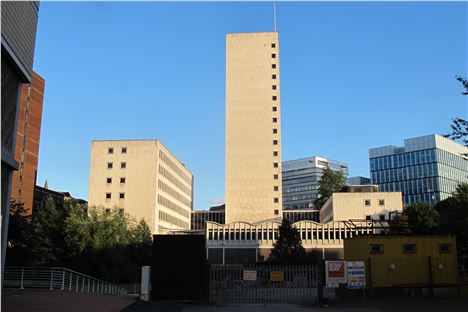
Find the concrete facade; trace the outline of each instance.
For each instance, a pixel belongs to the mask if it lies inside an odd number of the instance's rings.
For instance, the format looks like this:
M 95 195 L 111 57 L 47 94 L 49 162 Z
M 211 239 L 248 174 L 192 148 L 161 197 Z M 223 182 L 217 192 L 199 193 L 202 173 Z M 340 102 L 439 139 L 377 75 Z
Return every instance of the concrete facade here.
M 268 221 L 255 223 L 237 222 L 226 224 L 220 224 L 208 221 L 206 224 L 206 231 L 207 257 L 211 263 L 230 264 L 253 263 L 267 260 L 279 234 L 279 227 L 282 222 L 274 221 Z M 291 225 L 299 231 L 303 247 L 309 252 L 315 252 L 321 255 L 324 260 L 343 259 L 343 243 L 345 238 L 374 234 L 380 230 L 372 221 L 357 221 L 352 223 L 345 221 L 335 221 L 324 224 L 311 221 L 300 221 Z
M 16 143 L 22 83 L 31 83 L 39 8 L 39 1 L 2 1 L 1 6 L 1 103 L 1 215 L 1 235 L 2 239 L 1 248 L 2 284 L 4 270 L 8 231 L 13 172 L 20 167 L 15 159 Z
M 133 216 L 138 220 L 143 218 L 148 224 L 153 234 L 164 234 L 167 230 L 190 229 L 190 216 L 193 206 L 193 176 L 187 168 L 158 140 L 116 140 L 114 141 L 93 141 L 91 148 L 90 181 L 89 186 L 89 206 L 100 206 L 108 208 L 118 207 Z
M 249 33 L 227 34 L 226 39 L 226 223 L 237 221 L 254 222 L 281 217 L 282 213 L 281 138 L 280 91 L 279 46 L 278 32 L 266 32 L 264 33 Z
M 403 208 L 402 196 L 402 192 L 353 192 L 351 193 L 335 193 L 329 198 L 320 211 L 320 222 L 325 223 L 333 221 L 357 220 L 378 220 L 382 221 L 389 220 L 389 213 L 395 211 L 401 212 Z
M 31 84 L 22 84 L 20 107 L 18 117 L 18 122 L 15 158 L 19 165 L 19 169 L 13 173 L 11 198 L 18 202 L 24 203 L 27 214 L 32 214 L 37 171 L 40 137 L 45 83 L 44 79 L 33 71 Z

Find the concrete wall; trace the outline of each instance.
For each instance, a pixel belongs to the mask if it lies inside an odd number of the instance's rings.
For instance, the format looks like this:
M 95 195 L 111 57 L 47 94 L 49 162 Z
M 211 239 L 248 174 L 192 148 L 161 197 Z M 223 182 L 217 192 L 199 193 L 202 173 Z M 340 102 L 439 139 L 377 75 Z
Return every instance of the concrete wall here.
M 381 215 L 385 215 L 385 220 L 389 219 L 388 213 L 392 211 L 403 211 L 402 192 L 366 192 L 364 193 L 335 193 L 329 198 L 320 211 L 320 222 L 325 223 L 332 221 L 342 221 L 352 219 L 366 219 L 366 216 L 370 216 L 374 220 L 379 220 Z M 379 202 L 380 200 L 384 200 L 384 204 L 382 206 Z M 366 200 L 370 200 L 370 205 L 366 205 Z
M 152 233 L 159 233 L 162 228 L 179 229 L 190 229 L 190 212 L 192 208 L 192 174 L 157 140 L 120 140 L 116 141 L 93 141 L 91 151 L 89 205 L 124 208 L 124 211 L 138 219 L 144 218 L 150 227 Z M 113 169 L 106 168 L 109 162 L 113 163 Z M 111 155 L 108 151 L 109 147 L 115 149 Z M 121 162 L 126 162 L 126 168 L 121 168 Z M 106 198 L 106 193 L 111 193 L 111 199 Z M 120 178 L 125 178 L 125 183 L 120 183 Z M 111 178 L 112 182 L 107 184 L 107 178 Z M 122 148 L 127 148 L 126 153 L 122 153 Z M 125 194 L 125 198 L 120 198 L 121 193 Z
M 268 33 L 255 33 L 227 34 L 226 39 L 226 223 L 237 221 L 255 222 L 282 216 L 281 137 L 280 94 L 279 49 L 278 33 L 274 32 Z

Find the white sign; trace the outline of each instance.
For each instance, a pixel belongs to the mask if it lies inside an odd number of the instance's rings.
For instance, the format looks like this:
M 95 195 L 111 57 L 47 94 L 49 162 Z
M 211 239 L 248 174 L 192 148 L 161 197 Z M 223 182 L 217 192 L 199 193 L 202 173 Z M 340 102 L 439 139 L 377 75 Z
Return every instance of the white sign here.
M 346 283 L 347 279 L 346 268 L 346 261 L 325 261 L 326 275 L 326 287 L 333 288 L 338 288 L 340 283 L 342 284 Z
M 353 262 L 348 260 L 347 265 L 348 284 L 347 287 L 350 288 L 365 288 L 366 284 L 365 273 L 365 265 L 364 261 L 357 261 Z
M 257 271 L 255 270 L 244 270 L 243 273 L 243 280 L 254 281 L 256 280 L 257 275 Z

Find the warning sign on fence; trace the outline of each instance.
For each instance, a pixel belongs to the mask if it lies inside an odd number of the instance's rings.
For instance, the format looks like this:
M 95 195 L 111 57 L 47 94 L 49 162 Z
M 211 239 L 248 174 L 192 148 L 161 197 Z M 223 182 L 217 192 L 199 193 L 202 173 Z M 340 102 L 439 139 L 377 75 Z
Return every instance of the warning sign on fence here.
M 347 282 L 346 267 L 346 261 L 327 261 L 325 262 L 326 270 L 326 287 L 333 288 L 338 288 L 339 284 L 343 284 Z
M 280 282 L 284 281 L 284 272 L 282 271 L 270 271 L 270 281 L 280 281 Z
M 348 261 L 347 264 L 348 284 L 348 288 L 365 288 L 366 281 L 365 276 L 365 265 L 363 261 L 353 261 L 355 262 Z
M 255 281 L 257 277 L 257 271 L 255 270 L 244 270 L 243 273 L 243 280 L 248 281 Z

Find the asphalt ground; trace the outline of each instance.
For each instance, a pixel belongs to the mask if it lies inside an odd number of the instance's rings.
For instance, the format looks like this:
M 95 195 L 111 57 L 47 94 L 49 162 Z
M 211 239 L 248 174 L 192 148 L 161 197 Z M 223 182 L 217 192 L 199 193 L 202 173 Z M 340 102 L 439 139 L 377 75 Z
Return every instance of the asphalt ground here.
M 2 291 L 1 306 L 1 312 L 8 312 L 38 311 L 49 312 L 83 312 L 87 311 L 92 312 L 109 312 L 120 311 L 137 300 L 137 295 L 119 295 L 121 296 L 111 295 L 93 294 L 74 292 L 51 290 L 53 291 L 43 290 L 4 290 Z
M 153 312 L 157 311 L 178 312 L 241 312 L 245 311 L 256 312 L 276 311 L 295 312 L 316 311 L 355 312 L 359 311 L 368 312 L 430 312 L 435 311 L 468 312 L 468 297 L 433 298 L 423 297 L 364 298 L 352 298 L 332 301 L 327 305 L 300 306 L 296 305 L 245 304 L 241 305 L 227 305 L 219 306 L 199 304 L 190 302 L 154 301 L 147 302 L 139 301 L 137 295 L 122 295 L 118 296 L 110 295 L 80 293 L 63 291 L 25 290 L 4 290 L 2 294 L 1 311 L 34 311 L 53 312 L 57 311 L 84 312 L 90 311 L 109 312 L 113 311 L 134 312 Z

